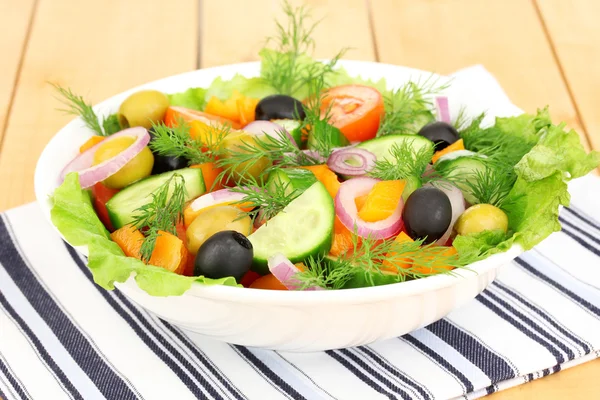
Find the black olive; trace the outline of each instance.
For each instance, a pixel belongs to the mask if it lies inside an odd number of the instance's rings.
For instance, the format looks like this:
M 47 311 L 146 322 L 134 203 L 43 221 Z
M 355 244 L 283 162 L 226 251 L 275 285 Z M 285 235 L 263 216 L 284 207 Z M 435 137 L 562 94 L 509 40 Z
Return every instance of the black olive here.
M 446 194 L 439 189 L 425 186 L 415 190 L 408 198 L 403 209 L 402 216 L 407 234 L 414 239 L 425 239 L 423 243 L 431 243 L 441 238 L 448 228 L 451 222 L 452 212 L 451 202 Z
M 154 158 L 154 163 L 153 168 L 151 174 L 154 175 L 170 171 L 186 168 L 189 164 L 188 160 L 184 157 L 164 156 L 152 151 Z M 154 130 L 150 127 L 149 132 L 151 138 L 150 143 L 154 140 L 155 136 L 154 134 Z
M 230 230 L 219 232 L 213 235 L 201 245 L 196 256 L 195 261 L 194 275 L 198 276 L 202 275 L 209 278 L 216 279 L 232 276 L 238 283 L 250 268 L 253 260 L 253 248 L 251 242 L 242 234 L 235 231 Z
M 303 120 L 306 116 L 302 103 L 298 100 L 292 97 L 285 95 L 271 95 L 260 100 L 255 109 L 255 120 L 293 119 Z
M 425 125 L 418 133 L 418 134 L 431 140 L 435 145 L 435 150 L 441 150 L 447 147 L 451 144 L 457 141 L 459 137 L 457 130 L 451 125 L 445 122 L 439 121 Z

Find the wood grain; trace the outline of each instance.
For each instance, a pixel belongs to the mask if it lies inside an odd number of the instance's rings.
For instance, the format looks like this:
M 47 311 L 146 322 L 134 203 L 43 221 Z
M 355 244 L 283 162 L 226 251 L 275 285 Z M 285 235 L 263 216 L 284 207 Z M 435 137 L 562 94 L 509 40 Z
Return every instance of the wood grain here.
M 551 43 L 554 47 L 558 60 L 575 101 L 583 125 L 587 132 L 593 148 L 600 150 L 600 25 L 598 21 L 600 17 L 600 2 L 591 0 L 537 0 L 537 5 L 547 31 Z
M 197 56 L 197 0 L 174 0 L 163 6 L 149 6 L 145 0 L 111 1 L 81 0 L 39 0 L 34 23 L 24 60 L 0 157 L 0 180 L 2 187 L 0 194 L 0 211 L 34 200 L 33 187 L 33 175 L 36 162 L 43 148 L 56 131 L 72 118 L 57 111 L 58 103 L 48 81 L 60 83 L 94 102 L 139 84 L 162 77 L 194 69 Z
M 258 51 L 264 46 L 266 37 L 273 36 L 276 32 L 274 20 L 286 21 L 283 14 L 280 1 L 264 0 L 243 1 L 235 0 L 204 0 L 201 12 L 201 66 L 206 67 L 225 64 L 259 60 Z M 294 6 L 305 4 L 311 7 L 315 20 L 324 18 L 314 32 L 313 36 L 316 43 L 314 55 L 318 58 L 328 58 L 333 56 L 342 48 L 352 46 L 344 58 L 363 60 L 375 60 L 375 55 L 368 20 L 367 6 L 364 0 L 308 0 L 303 2 L 297 0 L 289 2 Z M 219 34 L 228 26 L 231 31 L 227 34 Z M 344 12 L 340 13 L 341 8 Z
M 445 0 L 427 1 L 395 0 L 371 0 L 374 29 L 380 61 L 395 64 L 400 64 L 445 74 L 472 64 L 483 64 L 499 81 L 515 104 L 528 112 L 535 112 L 537 108 L 550 105 L 551 114 L 556 122 L 563 121 L 578 131 L 587 145 L 587 139 L 582 129 L 566 86 L 562 78 L 534 6 L 531 2 L 522 0 L 485 1 L 477 0 Z
M 2 54 L 2 60 L 0 63 L 0 143 L 4 132 L 11 103 L 15 88 L 24 50 L 33 12 L 35 7 L 35 0 L 26 0 L 18 1 L 4 0 L 0 2 L 0 24 L 3 28 L 3 32 L 10 32 L 10 34 L 4 34 L 0 35 L 0 54 Z

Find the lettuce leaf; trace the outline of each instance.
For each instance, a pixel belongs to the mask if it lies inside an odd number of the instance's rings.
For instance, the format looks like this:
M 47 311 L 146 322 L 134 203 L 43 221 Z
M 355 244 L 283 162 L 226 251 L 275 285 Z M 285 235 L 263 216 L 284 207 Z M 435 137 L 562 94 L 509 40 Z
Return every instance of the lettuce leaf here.
M 222 100 L 225 100 L 232 96 L 234 90 L 236 90 L 247 97 L 256 98 L 262 98 L 277 92 L 262 79 L 258 77 L 250 78 L 245 77 L 237 73 L 231 80 L 224 80 L 220 77 L 217 77 L 212 83 L 206 91 L 205 96 L 206 101 L 207 101 L 214 96 Z
M 463 258 L 471 260 L 478 260 L 494 254 L 506 251 L 511 247 L 515 239 L 514 235 L 508 234 L 501 230 L 494 230 L 492 231 L 484 231 L 479 233 L 468 235 L 460 235 L 455 238 L 452 244 Z
M 139 287 L 151 295 L 158 296 L 179 296 L 189 289 L 193 282 L 197 282 L 207 285 L 218 285 L 239 286 L 233 278 L 211 279 L 203 277 L 188 277 L 179 275 L 162 268 L 145 264 L 140 260 L 126 256 L 115 242 L 111 241 L 109 234 L 95 213 L 88 192 L 81 189 L 77 173 L 69 173 L 62 184 L 55 191 L 52 198 L 51 220 L 69 243 L 74 246 L 88 246 L 88 265 L 97 284 L 106 289 L 110 290 L 114 289 L 114 282 L 125 282 L 133 273 Z
M 206 94 L 207 90 L 204 88 L 191 88 L 183 92 L 175 93 L 168 95 L 170 102 L 170 106 L 176 106 L 183 107 L 196 110 L 203 110 L 206 104 Z

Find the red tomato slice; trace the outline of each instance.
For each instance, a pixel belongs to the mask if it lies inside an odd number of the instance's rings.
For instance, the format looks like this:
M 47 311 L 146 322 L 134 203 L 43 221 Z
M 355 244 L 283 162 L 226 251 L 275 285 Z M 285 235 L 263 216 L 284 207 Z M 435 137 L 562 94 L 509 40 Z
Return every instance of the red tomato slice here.
M 175 126 L 178 119 L 183 119 L 185 122 L 198 121 L 210 126 L 217 122 L 220 124 L 229 124 L 234 129 L 241 129 L 241 124 L 223 117 L 218 116 L 195 110 L 176 106 L 172 106 L 167 109 L 164 119 L 165 124 L 170 127 Z
M 321 109 L 322 116 L 329 110 L 330 116 L 329 122 L 340 130 L 346 137 L 349 141 L 362 141 L 374 138 L 378 130 L 381 118 L 384 112 L 384 106 L 382 94 L 372 87 L 360 85 L 344 85 L 331 88 L 324 93 Z

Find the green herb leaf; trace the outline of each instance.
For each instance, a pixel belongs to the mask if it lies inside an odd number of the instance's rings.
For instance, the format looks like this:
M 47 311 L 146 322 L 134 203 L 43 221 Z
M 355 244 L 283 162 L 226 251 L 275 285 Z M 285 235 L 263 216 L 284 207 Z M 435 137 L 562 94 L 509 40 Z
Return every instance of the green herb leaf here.
M 159 231 L 164 231 L 176 235 L 176 225 L 182 218 L 186 194 L 185 179 L 179 174 L 175 173 L 152 194 L 152 201 L 135 210 L 132 223 L 139 229 L 145 229 L 145 238 L 140 251 L 143 260 L 149 261 L 155 246 L 156 240 L 160 234 Z
M 423 81 L 410 81 L 406 83 L 401 87 L 384 96 L 385 113 L 381 121 L 377 136 L 383 136 L 393 134 L 416 134 L 424 125 L 435 120 L 435 118 L 431 110 L 433 106 L 430 97 L 445 89 L 448 85 L 440 85 L 437 79 L 431 77 Z
M 398 144 L 394 144 L 390 150 L 390 154 L 387 158 L 376 161 L 374 167 L 368 174 L 372 177 L 383 180 L 398 180 L 405 179 L 409 177 L 415 177 L 420 180 L 433 155 L 433 147 L 422 147 L 414 146 L 413 141 L 406 140 Z
M 119 122 L 118 115 L 116 114 L 112 114 L 107 117 L 103 119 L 102 124 L 104 133 L 108 136 L 118 132 L 122 130 Z
M 107 136 L 108 134 L 102 128 L 98 117 L 92 108 L 92 106 L 85 101 L 82 96 L 75 95 L 69 88 L 63 88 L 56 84 L 51 84 L 63 98 L 59 100 L 69 108 L 60 110 L 66 113 L 81 117 L 87 127 L 100 136 Z
M 192 139 L 189 132 L 189 126 L 183 121 L 179 121 L 175 127 L 168 127 L 162 122 L 152 125 L 154 139 L 148 144 L 152 151 L 163 156 L 179 157 L 187 159 L 190 165 L 215 161 L 220 141 L 228 134 L 230 128 L 225 125 L 219 128 L 214 127 L 214 132 L 210 135 L 206 135 L 215 143 L 203 143 L 198 140 Z M 207 151 L 202 151 L 203 146 L 207 148 Z

